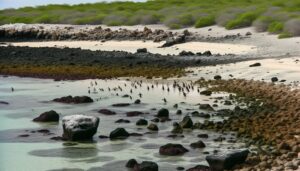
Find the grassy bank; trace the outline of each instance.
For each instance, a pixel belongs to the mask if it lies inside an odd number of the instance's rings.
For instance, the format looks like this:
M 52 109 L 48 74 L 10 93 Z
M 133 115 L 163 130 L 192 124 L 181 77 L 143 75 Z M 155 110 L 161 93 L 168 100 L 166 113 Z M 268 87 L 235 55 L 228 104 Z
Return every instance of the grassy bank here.
M 152 0 L 154 1 L 140 2 L 138 3 L 130 2 L 97 3 L 93 4 L 83 4 L 71 6 L 67 5 L 52 5 L 33 7 L 28 7 L 17 9 L 8 9 L 0 11 L 0 24 L 15 23 L 53 23 L 76 24 L 105 24 L 111 26 L 126 25 L 149 24 L 164 24 L 173 29 L 182 28 L 192 26 L 199 27 L 203 27 L 216 24 L 223 26 L 227 29 L 232 29 L 251 26 L 255 26 L 258 31 L 267 31 L 275 34 L 279 34 L 281 38 L 300 35 L 300 0 L 294 0 L 285 1 L 277 0 L 187 0 Z

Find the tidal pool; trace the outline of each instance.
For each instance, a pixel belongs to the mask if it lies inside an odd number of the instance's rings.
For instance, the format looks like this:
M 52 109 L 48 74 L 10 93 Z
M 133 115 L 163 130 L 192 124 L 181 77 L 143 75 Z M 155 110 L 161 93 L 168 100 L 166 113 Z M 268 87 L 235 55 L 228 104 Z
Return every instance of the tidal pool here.
M 176 167 L 181 166 L 188 168 L 201 164 L 206 164 L 204 151 L 211 154 L 215 152 L 222 153 L 233 149 L 245 147 L 243 143 L 231 143 L 226 141 L 235 138 L 235 133 L 220 134 L 212 131 L 196 130 L 185 130 L 182 138 L 167 138 L 171 133 L 173 121 L 181 121 L 183 117 L 194 111 L 209 113 L 208 111 L 200 110 L 197 104 L 202 103 L 214 104 L 217 97 L 229 98 L 227 93 L 213 94 L 207 97 L 198 93 L 204 89 L 199 88 L 190 81 L 177 81 L 181 85 L 189 85 L 189 90 L 184 93 L 173 87 L 173 80 L 158 81 L 154 80 L 144 80 L 143 82 L 123 79 L 103 80 L 55 81 L 48 79 L 42 79 L 11 77 L 0 77 L 0 100 L 10 104 L 0 104 L 0 171 L 33 171 L 68 170 L 98 170 L 105 171 L 126 170 L 125 165 L 129 159 L 134 158 L 139 162 L 147 160 L 157 162 L 161 170 L 175 170 Z M 60 120 L 63 116 L 75 114 L 83 114 L 96 116 L 100 117 L 100 124 L 93 142 L 81 143 L 73 143 L 53 140 L 49 138 L 62 135 L 62 129 L 61 122 L 44 124 L 32 122 L 33 118 L 48 110 L 54 110 L 60 114 Z M 149 134 L 143 134 L 150 131 L 145 127 L 136 126 L 135 122 L 140 118 L 144 118 L 151 122 L 157 112 L 161 108 L 169 108 L 171 121 L 157 123 L 160 132 Z M 159 155 L 159 147 L 167 143 L 178 143 L 190 150 L 182 156 L 170 157 Z M 130 137 L 125 140 L 111 141 L 107 139 L 100 139 L 98 135 L 109 135 L 110 131 L 123 126 L 128 132 L 142 133 L 142 137 Z M 86 95 L 94 98 L 94 103 L 88 104 L 64 104 L 53 102 L 52 99 L 68 95 Z M 207 146 L 202 149 L 193 149 L 188 145 L 201 139 Z M 109 109 L 115 111 L 116 115 L 109 116 L 98 113 L 98 109 Z M 136 117 L 127 117 L 125 113 L 129 111 L 139 111 L 147 113 Z M 234 107 L 234 105 L 225 107 L 220 99 L 215 110 Z M 116 103 L 131 103 L 129 107 L 111 107 Z M 206 139 L 197 138 L 197 134 L 207 133 L 210 137 Z M 172 106 L 178 103 L 178 108 L 183 111 L 182 115 L 176 115 L 177 109 Z M 193 122 L 204 122 L 205 118 L 192 117 Z M 121 118 L 130 120 L 130 123 L 114 123 Z M 213 140 L 221 136 L 227 139 L 219 143 Z M 41 129 L 48 129 L 50 134 L 36 132 Z M 213 116 L 209 120 L 223 120 L 224 118 Z M 142 104 L 134 104 L 135 99 L 140 99 Z M 126 98 L 121 96 L 126 95 L 131 96 Z M 29 137 L 19 137 L 25 134 Z M 163 101 L 164 97 L 167 102 Z

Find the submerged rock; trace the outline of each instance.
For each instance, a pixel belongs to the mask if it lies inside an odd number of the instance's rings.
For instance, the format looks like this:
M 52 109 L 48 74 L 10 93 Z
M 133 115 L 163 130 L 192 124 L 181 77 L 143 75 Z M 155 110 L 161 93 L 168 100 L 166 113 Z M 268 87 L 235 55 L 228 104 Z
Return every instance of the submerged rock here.
M 213 77 L 215 78 L 213 79 L 217 80 L 221 80 L 223 78 L 219 75 L 217 75 Z
M 140 101 L 142 100 L 138 99 L 136 100 L 135 100 L 134 104 L 140 104 L 142 102 Z
M 63 103 L 68 103 L 68 104 L 72 103 L 76 104 L 85 103 L 92 103 L 93 101 L 93 99 L 87 96 L 77 96 L 71 97 L 73 96 L 64 96 L 66 97 L 57 98 L 52 101 Z
M 0 101 L 0 104 L 9 105 L 9 102 L 4 101 Z
M 209 167 L 204 165 L 198 165 L 194 167 L 186 170 L 187 171 L 211 171 Z
M 139 163 L 134 159 L 131 159 L 127 161 L 129 162 L 126 163 L 126 167 L 129 168 L 135 168 L 133 167 Z
M 67 140 L 73 141 L 88 140 L 92 139 L 92 138 L 97 131 L 97 130 L 100 120 L 98 117 L 82 115 L 69 115 L 71 116 L 66 116 L 62 119 L 63 125 L 63 138 Z
M 201 91 L 200 94 L 202 95 L 211 96 L 212 92 L 213 91 L 207 90 L 203 90 L 205 91 Z
M 118 128 L 116 129 L 110 133 L 110 134 L 109 138 L 113 140 L 118 139 L 125 139 L 129 137 L 131 135 L 123 128 Z
M 179 125 L 176 121 L 174 124 L 173 122 L 173 128 L 171 132 L 174 134 L 182 134 L 183 133 L 183 129 L 180 125 L 180 123 Z
M 49 111 L 48 111 L 41 114 L 37 117 L 32 120 L 35 122 L 58 122 L 59 120 L 59 114 L 57 113 L 53 110 Z
M 135 165 L 135 168 L 134 166 L 133 171 L 158 171 L 158 167 L 157 163 L 150 161 L 143 161 L 142 163 Z
M 136 123 L 137 126 L 143 126 L 148 125 L 148 121 L 144 119 L 139 119 Z
M 147 128 L 152 131 L 158 131 L 159 130 L 156 124 L 151 123 Z
M 210 104 L 200 104 L 199 107 L 199 109 L 205 110 L 214 111 L 213 106 L 212 108 Z
M 208 162 L 210 167 L 212 171 L 219 171 L 228 170 L 234 167 L 235 165 L 244 163 L 248 155 L 249 151 L 250 150 L 240 150 L 238 151 L 233 152 L 223 155 L 210 155 L 206 157 L 207 162 Z
M 163 108 L 159 110 L 157 114 L 157 117 L 162 118 L 169 118 L 169 110 L 164 108 Z
M 199 140 L 199 141 L 192 143 L 189 145 L 193 148 L 202 148 L 206 147 L 206 146 L 203 141 Z
M 97 112 L 105 115 L 114 115 L 117 113 L 108 109 L 101 109 Z
M 126 107 L 131 105 L 128 103 L 116 103 L 118 104 L 114 104 L 111 106 L 118 107 Z
M 139 48 L 141 49 L 137 49 L 137 53 L 147 53 L 148 52 L 146 48 Z
M 187 152 L 189 151 L 180 144 L 174 144 L 170 143 L 165 145 L 164 145 L 160 147 L 159 152 L 162 155 L 173 156 L 182 155 Z
M 179 123 L 182 128 L 189 128 L 187 129 L 193 128 L 193 123 L 192 119 L 188 116 L 185 116 L 181 122 Z
M 132 112 L 128 112 L 126 113 L 127 117 L 131 117 L 138 116 L 143 114 L 143 112 L 135 111 L 130 111 Z

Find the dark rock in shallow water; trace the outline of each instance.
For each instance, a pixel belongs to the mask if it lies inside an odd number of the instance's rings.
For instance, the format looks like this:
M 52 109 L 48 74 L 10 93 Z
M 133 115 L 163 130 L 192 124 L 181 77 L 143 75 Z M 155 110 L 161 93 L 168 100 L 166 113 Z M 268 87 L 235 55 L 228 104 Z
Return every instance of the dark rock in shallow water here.
M 98 117 L 81 115 L 69 115 L 71 116 L 66 116 L 62 119 L 63 125 L 63 138 L 67 140 L 73 141 L 90 140 L 91 140 L 94 135 L 97 131 L 97 130 L 100 120 Z
M 249 151 L 250 150 L 240 150 L 238 151 L 233 152 L 223 155 L 211 155 L 206 157 L 207 162 L 208 162 L 211 169 L 211 171 L 219 171 L 228 170 L 234 167 L 235 165 L 244 163 L 248 155 Z
M 136 123 L 136 125 L 141 126 L 143 126 L 148 125 L 148 121 L 144 119 L 139 119 Z
M 256 67 L 261 66 L 261 63 L 256 63 L 249 65 L 249 67 Z
M 182 114 L 182 110 L 177 110 L 176 113 L 177 115 L 181 115 Z
M 204 165 L 198 165 L 194 167 L 186 170 L 187 171 L 211 171 L 209 167 Z
M 135 100 L 134 104 L 140 104 L 142 102 L 140 101 L 142 100 L 138 99 L 136 100 Z
M 5 101 L 0 101 L 0 104 L 9 105 L 9 103 Z
M 206 51 L 201 54 L 204 56 L 211 56 L 212 55 L 211 51 Z
M 128 103 L 116 103 L 118 104 L 114 104 L 111 106 L 118 107 L 126 107 L 131 105 Z
M 58 122 L 59 120 L 59 113 L 58 115 L 55 111 L 51 110 L 52 111 L 48 111 L 41 114 L 36 118 L 33 119 L 34 122 Z
M 181 122 L 179 123 L 182 128 L 189 128 L 187 129 L 193 128 L 193 123 L 192 119 L 188 116 L 185 116 Z
M 205 110 L 214 111 L 214 110 L 211 106 L 210 104 L 200 104 L 199 107 L 199 109 Z
M 223 78 L 219 75 L 217 75 L 213 77 L 215 78 L 213 79 L 217 80 L 221 80 Z
M 173 124 L 173 128 L 171 132 L 174 134 L 182 134 L 183 133 L 183 129 L 181 125 L 176 122 L 174 123 Z
M 141 49 L 137 49 L 137 53 L 147 53 L 148 52 L 146 48 L 139 48 Z
M 134 159 L 131 159 L 127 161 L 129 162 L 126 163 L 126 167 L 129 168 L 135 168 L 133 167 L 139 163 Z
M 144 112 L 134 111 L 130 111 L 132 112 L 128 112 L 125 114 L 129 117 L 132 117 L 142 115 L 143 113 Z
M 125 139 L 129 137 L 131 135 L 123 128 L 118 128 L 116 129 L 110 133 L 110 134 L 109 138 L 113 140 L 116 139 Z
M 197 137 L 202 138 L 208 138 L 209 137 L 208 134 L 198 134 Z
M 156 124 L 151 123 L 147 128 L 152 131 L 158 131 L 159 130 Z
M 212 93 L 212 91 L 208 90 L 203 90 L 205 91 L 201 91 L 200 94 L 203 95 L 210 96 Z
M 271 80 L 273 82 L 277 82 L 278 80 L 278 78 L 276 77 L 272 77 Z
M 173 144 L 169 143 L 169 144 L 164 145 L 160 147 L 159 152 L 161 155 L 174 156 L 182 155 L 187 152 L 189 151 L 180 144 Z
M 158 166 L 155 162 L 147 161 L 143 161 L 143 162 L 134 166 L 133 171 L 158 171 Z
M 162 118 L 169 118 L 169 110 L 164 108 L 163 108 L 159 110 L 157 114 L 157 117 Z
M 116 123 L 130 123 L 130 121 L 125 119 L 118 119 L 118 120 L 114 122 Z
M 194 56 L 195 54 L 193 52 L 189 51 L 181 51 L 179 54 L 179 56 Z
M 202 148 L 206 147 L 206 146 L 203 141 L 199 140 L 199 141 L 192 143 L 189 145 L 193 148 Z
M 97 112 L 105 115 L 114 115 L 117 113 L 108 109 L 101 109 Z
M 168 38 L 166 41 L 161 47 L 168 47 L 172 46 L 176 44 L 184 43 L 185 41 L 185 35 L 180 35 L 174 38 Z
M 66 97 L 57 98 L 52 101 L 63 103 L 68 103 L 68 104 L 72 103 L 76 104 L 85 103 L 92 103 L 93 101 L 93 99 L 87 96 L 77 96 L 71 97 L 73 96 L 64 96 Z

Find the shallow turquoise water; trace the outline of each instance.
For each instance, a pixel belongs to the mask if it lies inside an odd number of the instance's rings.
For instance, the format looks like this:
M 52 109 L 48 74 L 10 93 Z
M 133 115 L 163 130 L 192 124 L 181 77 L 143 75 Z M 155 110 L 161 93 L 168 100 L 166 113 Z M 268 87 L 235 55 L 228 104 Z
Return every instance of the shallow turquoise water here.
M 179 121 L 187 114 L 196 110 L 201 112 L 195 104 L 202 103 L 211 103 L 215 100 L 211 97 L 217 97 L 222 96 L 226 98 L 228 94 L 214 94 L 210 97 L 199 95 L 196 85 L 184 98 L 182 93 L 172 87 L 172 82 L 157 83 L 154 81 L 143 82 L 141 86 L 132 85 L 133 81 L 118 80 L 94 80 L 66 81 L 54 82 L 54 80 L 11 77 L 0 77 L 0 101 L 6 101 L 10 103 L 9 105 L 0 105 L 0 171 L 42 171 L 70 169 L 95 170 L 107 171 L 112 170 L 126 170 L 124 166 L 127 160 L 135 157 L 138 161 L 149 160 L 157 162 L 160 166 L 160 170 L 173 170 L 179 166 L 183 166 L 187 168 L 200 164 L 206 164 L 205 159 L 204 151 L 212 152 L 214 149 L 224 153 L 230 148 L 239 148 L 244 145 L 240 143 L 214 142 L 213 139 L 222 135 L 217 133 L 200 130 L 184 131 L 185 138 L 167 138 L 172 128 L 173 121 Z M 44 111 L 54 110 L 60 113 L 61 118 L 64 116 L 74 114 L 83 114 L 92 115 L 100 117 L 100 125 L 92 143 L 78 143 L 73 146 L 66 146 L 64 142 L 51 140 L 49 139 L 54 136 L 59 136 L 63 133 L 61 123 L 55 124 L 41 124 L 30 121 Z M 160 131 L 156 134 L 148 134 L 141 137 L 131 137 L 126 140 L 120 141 L 112 141 L 98 138 L 99 135 L 107 135 L 116 128 L 123 127 L 129 132 L 133 132 L 144 133 L 149 131 L 144 127 L 139 127 L 135 126 L 135 122 L 141 118 L 145 118 L 150 121 L 156 113 L 152 108 L 161 108 L 164 107 L 170 110 L 172 122 L 158 123 Z M 167 157 L 159 155 L 158 150 L 160 146 L 170 142 L 179 143 L 183 145 L 191 151 L 182 156 L 176 157 Z M 63 104 L 51 102 L 52 99 L 68 95 L 87 95 L 92 97 L 95 101 L 94 103 L 77 105 Z M 188 144 L 198 141 L 197 134 L 202 133 L 209 133 L 209 139 L 203 139 L 207 147 L 199 150 L 191 149 Z M 139 98 L 139 93 L 142 93 L 142 104 L 121 108 L 111 107 L 112 104 L 121 102 L 132 103 Z M 102 108 L 107 108 L 116 111 L 118 115 L 110 116 L 105 116 L 96 112 Z M 126 117 L 125 111 L 141 111 L 148 113 L 138 117 Z M 52 135 L 46 135 L 30 132 L 45 128 L 49 129 Z M 176 109 L 172 107 L 175 103 L 179 104 L 179 109 L 183 109 L 183 115 L 175 115 Z M 118 124 L 113 122 L 121 118 L 127 119 L 132 122 L 128 124 Z M 128 94 L 132 96 L 132 100 L 128 98 L 121 98 L 123 94 Z M 203 122 L 202 118 L 192 117 L 194 122 L 198 121 Z M 29 137 L 17 137 L 22 134 L 29 134 Z M 122 91 L 112 89 L 119 86 L 122 88 Z M 221 120 L 222 118 L 211 117 L 212 120 Z M 161 98 L 166 98 L 168 102 L 164 103 Z M 221 136 L 234 137 L 232 134 Z M 90 86 L 91 94 L 87 93 Z M 98 91 L 101 87 L 105 91 Z M 170 92 L 166 91 L 169 86 Z M 133 94 L 129 93 L 132 88 Z M 15 91 L 11 91 L 12 86 Z M 220 108 L 225 107 L 220 104 Z M 191 82 L 185 82 L 187 85 Z M 150 89 L 146 89 L 149 85 Z M 111 87 L 111 91 L 107 90 Z M 150 87 L 154 85 L 153 89 Z

